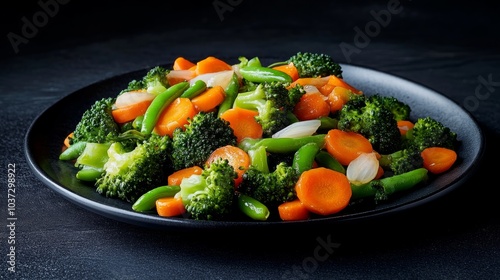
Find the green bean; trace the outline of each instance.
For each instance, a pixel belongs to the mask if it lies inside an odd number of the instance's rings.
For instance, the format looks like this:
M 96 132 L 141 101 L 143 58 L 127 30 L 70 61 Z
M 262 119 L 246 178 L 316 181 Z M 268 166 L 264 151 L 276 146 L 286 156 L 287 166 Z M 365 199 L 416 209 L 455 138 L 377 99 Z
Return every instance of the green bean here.
M 141 128 L 141 133 L 148 135 L 152 132 L 160 115 L 164 108 L 170 104 L 186 90 L 189 86 L 189 82 L 181 82 L 171 86 L 166 90 L 155 97 L 145 112 L 144 117 Z
M 276 70 L 268 67 L 260 66 L 246 66 L 239 70 L 242 77 L 247 80 L 251 82 L 261 83 L 277 81 L 278 82 L 290 83 L 294 80 L 287 74 L 281 71 Z
M 304 145 L 298 149 L 295 153 L 293 157 L 292 165 L 298 174 L 300 174 L 303 172 L 312 168 L 315 158 L 316 154 L 320 151 L 320 147 L 316 142 L 311 142 Z
M 352 192 L 352 199 L 354 200 L 367 197 L 385 197 L 396 192 L 407 190 L 424 181 L 429 177 L 427 177 L 428 171 L 424 168 L 419 168 L 408 172 L 384 178 L 371 181 L 365 184 L 357 185 L 351 184 Z
M 180 191 L 180 186 L 167 185 L 163 186 L 159 186 L 147 192 L 142 195 L 136 200 L 132 206 L 132 209 L 135 211 L 142 212 L 150 210 L 154 208 L 156 203 L 156 200 L 163 197 L 171 197 Z
M 73 160 L 77 158 L 78 158 L 85 148 L 85 147 L 87 143 L 83 141 L 81 141 L 71 145 L 60 154 L 59 157 L 60 160 Z
M 246 151 L 252 150 L 257 148 L 261 146 L 264 146 L 268 152 L 281 153 L 287 153 L 296 152 L 299 148 L 308 143 L 312 142 L 316 143 L 319 147 L 323 147 L 325 143 L 325 134 L 315 134 L 317 135 L 288 138 L 264 138 L 256 139 L 248 138 L 244 139 L 240 142 L 239 147 Z
M 132 125 L 134 129 L 139 129 L 139 131 L 142 126 L 142 124 L 144 117 L 144 115 L 139 115 L 141 116 L 138 116 L 133 120 Z
M 239 80 L 238 76 L 234 73 L 228 85 L 226 86 L 225 91 L 225 96 L 226 94 L 224 101 L 220 105 L 218 111 L 218 116 L 220 116 L 227 110 L 233 107 L 234 100 L 235 100 L 239 90 Z
M 255 167 L 256 169 L 265 173 L 268 173 L 269 171 L 268 161 L 268 157 L 266 149 L 264 146 L 260 146 L 255 149 L 247 151 L 251 160 L 251 165 Z
M 319 166 L 325 167 L 342 173 L 345 174 L 345 167 L 343 166 L 329 153 L 327 151 L 321 150 L 316 154 L 315 159 Z
M 254 220 L 265 221 L 269 217 L 270 213 L 266 205 L 255 199 L 246 195 L 240 194 L 237 196 L 238 202 L 238 206 L 241 211 L 250 218 Z
M 197 80 L 192 84 L 182 93 L 180 97 L 184 98 L 188 98 L 190 99 L 200 94 L 206 90 L 207 89 L 207 85 L 205 81 L 201 80 Z
M 338 119 L 326 116 L 327 117 L 321 117 L 319 118 L 321 122 L 320 125 L 319 129 L 323 130 L 327 130 L 337 128 L 338 123 Z

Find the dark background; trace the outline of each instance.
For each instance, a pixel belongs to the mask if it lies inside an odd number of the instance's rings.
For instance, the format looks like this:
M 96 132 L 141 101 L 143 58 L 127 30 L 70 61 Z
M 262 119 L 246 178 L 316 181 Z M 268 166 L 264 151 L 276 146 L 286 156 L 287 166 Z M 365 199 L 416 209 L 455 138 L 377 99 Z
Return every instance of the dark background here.
M 462 187 L 432 203 L 395 216 L 334 231 L 327 229 L 303 229 L 297 232 L 222 233 L 212 237 L 202 232 L 182 233 L 148 229 L 108 219 L 75 206 L 43 185 L 32 173 L 24 157 L 23 144 L 25 133 L 34 119 L 59 99 L 89 84 L 124 73 L 170 62 L 180 54 L 193 60 L 210 55 L 235 58 L 240 55 L 268 59 L 285 58 L 298 51 L 315 51 L 328 53 L 338 61 L 371 68 L 406 78 L 435 90 L 459 104 L 474 93 L 480 76 L 500 83 L 499 4 L 485 1 L 440 3 L 436 1 L 399 1 L 402 12 L 392 15 L 387 25 L 379 30 L 359 52 L 346 56 L 340 48 L 342 43 L 355 44 L 356 28 L 362 29 L 393 1 L 368 1 L 357 3 L 350 1 L 187 1 L 170 3 L 165 1 L 73 1 L 58 5 L 58 9 L 16 53 L 8 37 L 11 32 L 21 36 L 24 16 L 31 22 L 42 9 L 38 1 L 12 1 L 0 10 L 0 133 L 2 190 L 0 194 L 2 217 L 6 217 L 6 164 L 14 163 L 18 166 L 17 207 L 17 274 L 6 273 L 7 229 L 0 231 L 0 278 L 29 279 L 133 279 L 151 277 L 223 279 L 278 279 L 285 275 L 295 279 L 493 279 L 500 277 L 500 213 L 496 162 L 500 153 L 497 144 L 500 139 L 498 84 L 494 86 L 489 98 L 480 102 L 478 109 L 470 112 L 485 134 L 487 149 L 479 171 Z M 318 237 L 340 244 L 329 257 L 308 272 L 292 270 L 314 254 Z M 232 9 L 218 14 L 213 3 L 232 3 Z

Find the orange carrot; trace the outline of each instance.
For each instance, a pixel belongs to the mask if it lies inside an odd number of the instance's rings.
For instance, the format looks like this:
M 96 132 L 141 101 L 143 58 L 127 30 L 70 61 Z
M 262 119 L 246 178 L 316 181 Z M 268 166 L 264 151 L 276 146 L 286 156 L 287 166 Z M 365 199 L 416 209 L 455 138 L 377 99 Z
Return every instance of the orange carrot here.
M 207 165 L 219 158 L 226 159 L 228 160 L 230 165 L 232 165 L 236 172 L 238 176 L 235 180 L 235 185 L 237 186 L 241 183 L 243 174 L 250 165 L 251 159 L 247 152 L 237 146 L 227 145 L 218 148 L 212 152 L 206 161 Z
M 328 103 L 330 107 L 330 111 L 331 113 L 335 113 L 341 109 L 349 99 L 351 94 L 354 94 L 348 89 L 343 87 L 335 86 L 331 92 L 327 95 L 328 97 Z
M 201 167 L 197 166 L 191 166 L 193 167 L 189 167 L 182 169 L 178 170 L 170 174 L 167 178 L 167 184 L 173 186 L 179 186 L 181 182 L 184 178 L 190 177 L 192 175 L 197 175 L 201 174 L 203 170 Z
M 296 184 L 296 192 L 298 198 L 309 211 L 321 215 L 329 215 L 337 213 L 344 209 L 350 201 L 352 194 L 352 190 L 348 179 L 345 174 L 336 171 L 325 167 L 319 167 L 304 171 L 300 176 Z
M 379 165 L 377 173 L 374 179 L 379 179 L 384 175 L 385 171 L 380 165 Z
M 406 135 L 407 131 L 413 128 L 414 124 L 414 123 L 408 120 L 399 120 L 398 122 L 397 120 L 397 125 L 402 136 Z
M 74 134 L 72 131 L 71 133 L 69 133 L 66 137 L 63 142 L 64 145 L 67 149 L 70 145 L 70 138 L 72 138 Z
M 201 75 L 201 74 L 217 72 L 227 70 L 232 70 L 232 66 L 220 59 L 212 56 L 209 56 L 204 59 L 201 60 L 196 63 L 196 67 L 195 69 L 196 75 Z
M 295 106 L 293 112 L 297 117 L 300 121 L 306 120 L 310 120 L 328 116 L 330 112 L 330 107 L 325 99 L 326 97 L 319 92 L 311 92 L 302 95 L 300 99 Z
M 190 61 L 183 57 L 177 57 L 174 61 L 173 66 L 173 70 L 187 70 L 192 67 L 196 65 L 196 64 Z
M 224 101 L 225 97 L 225 92 L 223 86 L 216 85 L 205 90 L 205 91 L 191 99 L 191 101 L 198 112 L 202 111 L 206 112 L 210 111 L 214 109 Z
M 330 129 L 325 138 L 325 146 L 327 151 L 343 165 L 347 166 L 350 162 L 356 158 L 362 153 L 369 153 L 373 152 L 373 148 L 370 141 L 367 138 L 360 134 L 355 132 L 345 131 L 338 129 Z
M 322 86 L 318 87 L 318 89 L 323 95 L 328 96 L 336 86 L 331 84 L 330 84 L 327 83 Z
M 273 67 L 273 69 L 281 71 L 289 75 L 292 79 L 292 81 L 298 80 L 299 76 L 298 70 L 292 62 L 290 63 L 285 65 L 281 65 Z
M 330 75 L 327 81 L 327 83 L 332 85 L 341 87 L 346 88 L 352 91 L 353 93 L 358 94 L 362 94 L 363 92 L 346 82 L 345 80 L 334 75 Z
M 299 199 L 294 199 L 296 200 L 288 201 L 283 203 L 278 206 L 278 212 L 281 219 L 285 221 L 306 220 L 310 218 L 310 213 L 309 211 Z
M 117 123 L 125 123 L 133 120 L 137 117 L 144 114 L 149 106 L 151 104 L 152 100 L 146 100 L 139 102 L 123 107 L 112 110 L 112 115 L 114 119 Z
M 430 172 L 436 174 L 442 173 L 450 169 L 457 160 L 457 154 L 454 150 L 442 147 L 429 147 L 420 152 L 423 159 L 423 167 L 427 169 Z
M 219 117 L 229 122 L 230 126 L 233 130 L 239 144 L 244 138 L 261 138 L 263 134 L 263 130 L 261 125 L 257 121 L 255 118 L 258 114 L 258 112 L 253 110 L 245 109 L 239 107 L 235 107 L 227 110 L 223 112 Z
M 156 210 L 158 215 L 164 217 L 172 217 L 179 216 L 185 213 L 186 211 L 185 207 L 180 196 L 176 196 L 172 197 L 165 197 L 157 199 L 155 205 L 156 203 Z
M 181 128 L 188 123 L 188 119 L 194 117 L 197 112 L 195 108 L 190 99 L 186 98 L 177 98 L 170 104 L 161 112 L 157 122 L 154 129 L 155 133 L 162 135 L 168 135 L 172 138 L 173 132 L 176 128 Z

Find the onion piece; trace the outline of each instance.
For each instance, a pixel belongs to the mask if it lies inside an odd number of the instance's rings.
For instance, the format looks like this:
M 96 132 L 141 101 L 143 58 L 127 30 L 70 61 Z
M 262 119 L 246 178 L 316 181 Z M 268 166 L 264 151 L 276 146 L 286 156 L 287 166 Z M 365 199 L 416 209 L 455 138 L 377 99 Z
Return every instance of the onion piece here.
M 132 105 L 133 104 L 145 101 L 149 101 L 154 99 L 156 95 L 153 94 L 146 91 L 128 91 L 130 92 L 125 92 L 119 95 L 116 99 L 115 103 L 113 107 L 116 108 L 121 108 Z
M 280 138 L 295 137 L 310 136 L 315 133 L 321 124 L 320 120 L 314 119 L 316 120 L 308 120 L 295 122 L 288 126 L 273 134 L 271 138 Z
M 350 162 L 346 170 L 346 175 L 351 184 L 357 185 L 364 184 L 369 182 L 375 178 L 377 174 L 379 166 L 379 162 L 375 153 L 364 153 L 360 154 L 357 158 Z
M 221 71 L 212 73 L 201 74 L 189 80 L 190 84 L 192 84 L 196 81 L 198 80 L 202 80 L 206 83 L 207 87 L 213 87 L 217 85 L 218 85 L 225 89 L 229 83 L 233 75 L 234 71 L 235 70 L 225 70 Z
M 168 72 L 166 76 L 170 84 L 175 83 L 181 81 L 188 81 L 194 78 L 196 75 L 195 71 L 189 70 L 172 70 Z

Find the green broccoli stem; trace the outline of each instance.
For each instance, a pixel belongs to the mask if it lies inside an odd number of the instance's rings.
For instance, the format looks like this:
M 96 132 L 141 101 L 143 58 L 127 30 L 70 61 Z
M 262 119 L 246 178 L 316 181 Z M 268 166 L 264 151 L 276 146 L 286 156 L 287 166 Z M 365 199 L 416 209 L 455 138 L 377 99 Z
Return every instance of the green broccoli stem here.
M 264 173 L 268 173 L 270 172 L 268 162 L 268 157 L 267 152 L 265 146 L 261 146 L 247 152 L 249 154 L 251 162 L 251 165 L 258 170 Z
M 428 173 L 427 169 L 423 168 L 419 168 L 408 172 L 384 178 L 371 181 L 365 184 L 357 185 L 351 184 L 352 192 L 352 200 L 370 197 L 374 197 L 376 200 L 380 198 L 382 199 L 394 193 L 404 191 L 410 189 L 420 183 L 425 181 L 428 177 Z
M 324 147 L 326 134 L 317 134 L 315 135 L 298 137 L 290 138 L 258 138 L 260 139 L 248 138 L 244 139 L 240 142 L 238 146 L 244 150 L 248 152 L 250 150 L 254 150 L 262 146 L 264 146 L 268 152 L 277 153 L 290 153 L 295 152 L 301 147 L 308 143 L 314 142 L 320 147 Z
M 393 161 L 395 159 L 399 158 L 403 156 L 403 152 L 402 150 L 398 150 L 398 151 L 388 154 L 381 154 L 379 160 L 379 162 L 380 166 L 384 167 L 388 167 Z

